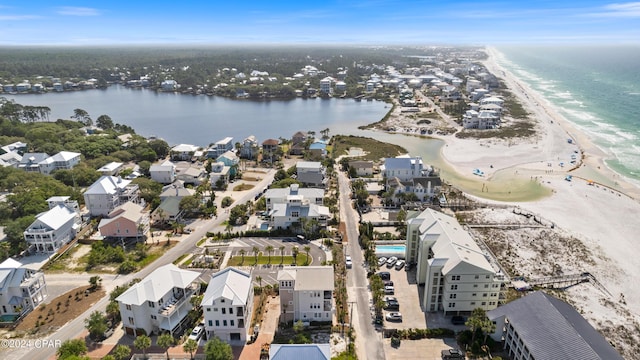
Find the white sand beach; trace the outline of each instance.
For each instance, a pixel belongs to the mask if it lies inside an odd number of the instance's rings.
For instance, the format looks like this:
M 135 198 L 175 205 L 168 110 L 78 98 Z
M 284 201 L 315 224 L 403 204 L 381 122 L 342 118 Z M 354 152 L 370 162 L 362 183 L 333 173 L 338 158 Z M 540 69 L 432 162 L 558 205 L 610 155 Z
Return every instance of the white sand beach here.
M 624 350 L 625 358 L 640 358 L 640 334 L 623 329 L 640 328 L 640 287 L 636 286 L 640 281 L 640 243 L 637 237 L 640 232 L 640 188 L 608 168 L 604 161 L 607 155 L 584 134 L 559 114 L 550 103 L 496 63 L 494 50 L 488 49 L 489 58 L 484 63 L 487 70 L 501 79 L 531 115 L 536 124 L 536 136 L 529 138 L 497 139 L 458 138 L 451 131 L 434 132 L 433 136 L 446 141 L 441 151 L 442 160 L 461 177 L 478 182 L 479 178 L 472 173 L 475 168 L 484 171 L 483 183 L 492 188 L 506 186 L 515 181 L 532 181 L 551 189 L 551 195 L 535 201 L 510 203 L 557 225 L 544 236 L 523 230 L 516 233 L 500 233 L 517 251 L 511 254 L 515 267 L 523 275 L 536 278 L 549 274 L 549 266 L 560 268 L 564 274 L 590 272 L 602 283 L 611 295 L 606 294 L 589 284 L 582 284 L 565 291 L 566 298 L 598 329 L 606 334 L 609 340 Z M 420 132 L 413 118 L 397 113 L 384 126 L 397 132 L 414 133 Z M 481 213 L 489 222 L 512 221 L 512 218 L 499 211 Z M 566 243 L 553 243 L 576 238 L 581 244 L 577 247 L 588 251 L 573 253 Z M 482 198 L 483 193 L 476 190 L 470 197 L 486 202 L 493 202 Z M 558 250 L 559 256 L 543 256 Z M 570 182 L 564 178 L 568 175 L 573 175 Z M 537 250 L 530 247 L 536 241 Z

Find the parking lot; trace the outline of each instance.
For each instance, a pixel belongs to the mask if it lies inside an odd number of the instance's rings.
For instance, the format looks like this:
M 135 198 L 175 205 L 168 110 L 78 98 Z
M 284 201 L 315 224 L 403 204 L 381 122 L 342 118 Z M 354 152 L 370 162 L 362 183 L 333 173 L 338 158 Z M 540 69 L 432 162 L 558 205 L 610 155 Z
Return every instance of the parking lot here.
M 402 315 L 402 322 L 396 322 L 385 321 L 385 328 L 390 329 L 398 329 L 419 328 L 423 329 L 427 327 L 425 314 L 420 307 L 418 288 L 415 277 L 415 270 L 405 271 L 404 267 L 398 271 L 394 267 L 388 268 L 384 265 L 380 267 L 379 272 L 385 271 L 390 273 L 394 288 L 394 295 L 384 295 L 394 297 L 398 300 L 400 307 L 399 311 Z M 385 315 L 390 312 L 385 310 Z

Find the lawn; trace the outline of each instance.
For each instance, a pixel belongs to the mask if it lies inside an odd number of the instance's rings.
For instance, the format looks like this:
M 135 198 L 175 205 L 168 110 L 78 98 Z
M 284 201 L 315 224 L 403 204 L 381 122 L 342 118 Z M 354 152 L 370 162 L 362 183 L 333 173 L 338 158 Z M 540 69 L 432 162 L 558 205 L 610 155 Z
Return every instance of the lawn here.
M 346 154 L 349 148 L 354 147 L 362 148 L 367 154 L 364 158 L 364 160 L 370 160 L 377 161 L 381 158 L 394 157 L 408 152 L 400 146 L 382 142 L 371 138 L 354 136 L 348 136 L 338 135 L 333 138 L 334 154 L 338 156 Z
M 272 254 L 271 258 L 271 262 L 269 262 L 269 257 L 264 255 L 259 255 L 257 265 L 255 256 L 251 255 L 245 255 L 244 257 L 237 255 L 230 258 L 226 266 L 244 266 L 267 265 L 278 265 L 282 264 L 287 265 L 294 265 L 293 257 L 289 255 L 282 258 L 280 255 Z M 296 265 L 300 266 L 311 265 L 307 263 L 307 257 L 306 253 L 302 252 L 298 254 L 296 261 Z
M 233 191 L 242 191 L 249 190 L 255 187 L 251 184 L 243 184 L 245 183 L 237 185 L 233 189 Z

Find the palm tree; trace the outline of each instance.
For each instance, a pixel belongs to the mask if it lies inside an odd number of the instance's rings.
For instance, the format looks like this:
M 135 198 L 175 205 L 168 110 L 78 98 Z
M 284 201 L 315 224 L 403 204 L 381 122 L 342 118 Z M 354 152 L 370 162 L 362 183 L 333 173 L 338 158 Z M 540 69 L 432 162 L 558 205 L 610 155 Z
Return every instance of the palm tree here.
M 259 287 L 262 288 L 262 280 L 263 280 L 261 276 L 257 276 L 256 279 L 259 283 Z
M 256 267 L 258 263 L 258 259 L 259 249 L 257 246 L 253 246 L 252 251 L 254 252 L 255 262 Z
M 134 347 L 138 349 L 143 351 L 143 358 L 146 358 L 146 349 L 148 349 L 151 345 L 151 340 L 148 336 L 143 334 L 136 337 L 134 341 Z
M 268 263 L 271 264 L 271 254 L 274 250 L 274 247 L 270 245 L 267 245 L 265 249 L 268 253 Z
M 297 256 L 299 252 L 299 250 L 297 246 L 293 246 L 295 247 L 292 247 L 292 255 L 294 259 L 294 264 L 297 264 Z
M 169 359 L 168 349 L 174 344 L 175 340 L 171 334 L 169 333 L 166 333 L 159 335 L 156 342 L 158 346 L 165 349 L 166 355 L 167 355 L 167 359 Z
M 191 339 L 188 339 L 183 345 L 183 350 L 190 353 L 190 358 L 193 359 L 193 354 L 198 348 L 198 344 L 195 340 Z
M 285 246 L 281 245 L 283 246 L 280 246 L 279 248 L 281 255 L 281 263 L 279 264 L 283 264 L 283 261 Z
M 167 245 L 171 244 L 170 243 L 170 241 L 172 234 L 170 232 L 168 232 L 164 235 L 167 237 Z
M 234 228 L 232 224 L 230 224 L 227 220 L 226 226 L 225 224 L 225 229 L 227 232 L 228 237 L 230 237 L 231 232 L 233 229 Z
M 308 266 L 311 263 L 309 259 L 310 246 L 306 245 L 308 246 L 304 246 L 304 250 L 305 250 L 307 256 L 307 260 L 306 261 Z
M 121 344 L 117 346 L 113 352 L 113 356 L 115 360 L 122 360 L 129 359 L 131 351 L 130 347 L 126 345 Z
M 240 250 L 239 251 L 239 252 L 241 256 L 241 264 L 244 264 L 244 259 L 246 252 L 246 250 L 242 249 Z

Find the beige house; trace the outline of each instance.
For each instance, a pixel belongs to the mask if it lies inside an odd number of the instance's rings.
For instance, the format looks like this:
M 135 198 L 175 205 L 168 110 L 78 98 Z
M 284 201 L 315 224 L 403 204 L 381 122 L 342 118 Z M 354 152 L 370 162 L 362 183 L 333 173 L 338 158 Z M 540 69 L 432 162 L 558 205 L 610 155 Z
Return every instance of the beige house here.
M 351 161 L 348 163 L 349 167 L 353 167 L 356 171 L 357 176 L 372 176 L 373 174 L 373 161 L 354 160 L 356 161 Z
M 108 218 L 101 220 L 98 227 L 101 235 L 104 237 L 116 237 L 120 238 L 143 237 L 149 230 L 149 218 L 148 214 L 143 212 L 143 207 L 135 203 L 127 202 L 117 207 L 108 214 Z
M 332 266 L 312 266 L 298 267 L 286 266 L 281 270 L 279 270 L 277 277 L 279 285 L 280 307 L 280 322 L 294 322 L 300 320 L 304 322 L 316 321 L 331 322 L 333 314 L 335 310 L 333 302 L 334 280 L 334 271 Z

